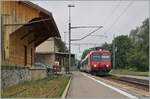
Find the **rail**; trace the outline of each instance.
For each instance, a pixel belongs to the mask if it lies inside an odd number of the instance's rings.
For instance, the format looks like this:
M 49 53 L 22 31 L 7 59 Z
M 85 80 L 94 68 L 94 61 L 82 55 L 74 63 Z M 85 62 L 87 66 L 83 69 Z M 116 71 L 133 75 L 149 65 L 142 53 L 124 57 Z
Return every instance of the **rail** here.
M 143 79 L 134 78 L 130 77 L 121 76 L 117 76 L 112 74 L 109 74 L 109 75 L 105 77 L 105 78 L 109 80 L 109 79 L 116 80 L 129 83 L 134 84 L 147 88 L 149 88 L 149 80 Z
M 138 84 L 139 85 L 148 87 L 149 85 L 149 80 L 140 79 L 128 77 L 119 77 L 118 81 L 119 80 L 124 81 L 129 83 Z

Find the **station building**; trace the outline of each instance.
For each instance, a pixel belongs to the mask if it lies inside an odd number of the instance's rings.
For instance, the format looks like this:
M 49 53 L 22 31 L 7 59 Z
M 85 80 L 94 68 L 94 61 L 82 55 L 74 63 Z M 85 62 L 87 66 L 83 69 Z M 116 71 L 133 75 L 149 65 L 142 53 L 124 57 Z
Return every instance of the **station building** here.
M 59 66 L 64 67 L 64 68 L 69 65 L 69 55 L 68 50 L 64 42 L 59 38 L 50 37 L 50 38 L 41 44 L 36 48 L 36 56 L 35 61 L 38 62 L 45 64 L 51 65 L 51 66 L 55 64 L 55 62 L 58 62 L 59 64 Z M 75 54 L 71 54 L 71 66 L 74 66 L 75 64 Z
M 36 47 L 46 40 L 50 37 L 54 37 L 61 38 L 59 31 L 57 27 L 54 19 L 52 13 L 31 2 L 27 1 L 0 1 L 0 5 L 1 9 L 0 8 L 1 22 L 1 67 L 2 73 L 1 71 L 2 79 L 2 86 L 14 84 L 20 81 L 21 80 L 35 79 L 42 78 L 46 76 L 44 72 L 44 70 L 38 70 L 34 68 L 33 67 L 33 66 L 35 62 L 35 51 Z

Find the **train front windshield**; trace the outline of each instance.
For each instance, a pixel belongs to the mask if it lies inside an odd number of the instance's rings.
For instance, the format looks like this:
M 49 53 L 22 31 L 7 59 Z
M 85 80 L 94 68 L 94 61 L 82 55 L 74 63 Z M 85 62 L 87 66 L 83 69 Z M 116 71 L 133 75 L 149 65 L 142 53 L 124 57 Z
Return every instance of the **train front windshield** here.
M 101 61 L 101 55 L 98 53 L 93 53 L 92 56 L 92 61 L 96 61 L 97 62 Z
M 101 61 L 111 61 L 111 57 L 110 54 L 106 53 L 103 53 L 101 56 Z
M 91 58 L 93 62 L 94 61 L 98 62 L 101 61 L 111 61 L 111 57 L 110 54 L 106 53 L 101 54 L 99 53 L 93 53 Z

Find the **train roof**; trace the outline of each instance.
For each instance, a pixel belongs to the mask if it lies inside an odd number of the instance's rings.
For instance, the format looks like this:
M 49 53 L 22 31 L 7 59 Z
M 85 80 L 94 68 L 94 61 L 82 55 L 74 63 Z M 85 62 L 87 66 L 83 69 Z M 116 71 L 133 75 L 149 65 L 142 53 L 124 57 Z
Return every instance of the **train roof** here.
M 91 50 L 89 54 L 96 53 L 112 53 L 108 50 L 92 50 L 92 52 Z

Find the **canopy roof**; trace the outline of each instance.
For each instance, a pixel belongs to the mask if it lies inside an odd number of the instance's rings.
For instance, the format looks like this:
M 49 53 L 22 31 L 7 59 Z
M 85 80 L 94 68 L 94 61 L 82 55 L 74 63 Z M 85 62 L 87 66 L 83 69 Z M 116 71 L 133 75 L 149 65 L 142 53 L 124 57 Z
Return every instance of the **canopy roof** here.
M 18 33 L 19 31 L 23 31 L 23 32 L 19 34 L 22 34 L 22 37 L 19 39 L 23 40 L 29 38 L 31 39 L 29 41 L 28 39 L 28 44 L 34 43 L 35 45 L 35 47 L 42 43 L 42 42 L 46 40 L 50 37 L 54 37 L 61 38 L 60 34 L 53 17 L 51 12 L 50 12 L 35 4 L 31 2 L 27 1 L 17 1 L 17 2 L 26 6 L 28 6 L 36 10 L 37 10 L 37 11 L 39 15 L 37 18 L 37 16 L 33 17 L 33 19 L 28 22 L 27 22 L 19 28 L 11 33 L 12 36 L 14 32 L 15 33 Z

